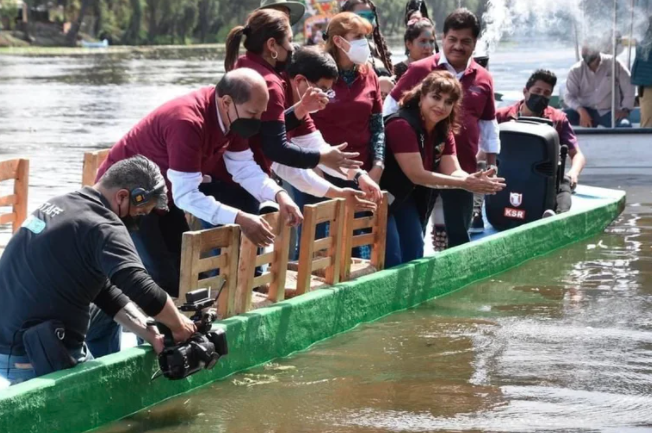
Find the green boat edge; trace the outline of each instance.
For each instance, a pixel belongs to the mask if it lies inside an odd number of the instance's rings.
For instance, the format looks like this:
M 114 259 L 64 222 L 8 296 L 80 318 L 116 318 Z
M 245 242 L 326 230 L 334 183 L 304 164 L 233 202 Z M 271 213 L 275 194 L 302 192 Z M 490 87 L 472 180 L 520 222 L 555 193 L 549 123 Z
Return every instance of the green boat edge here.
M 236 373 L 308 348 L 316 343 L 352 329 L 360 324 L 375 321 L 389 314 L 416 306 L 424 302 L 456 291 L 468 285 L 505 271 L 529 260 L 600 233 L 625 209 L 625 193 L 621 191 L 584 187 L 601 199 L 584 209 L 532 223 L 392 269 L 383 271 L 329 288 L 315 291 L 281 303 L 216 323 L 227 331 L 230 352 L 215 369 L 197 374 L 182 381 L 149 380 L 157 369 L 157 360 L 150 348 L 134 348 L 81 365 L 71 370 L 54 373 L 0 391 L 0 431 L 5 433 L 40 432 L 84 432 L 117 420 L 165 400 Z

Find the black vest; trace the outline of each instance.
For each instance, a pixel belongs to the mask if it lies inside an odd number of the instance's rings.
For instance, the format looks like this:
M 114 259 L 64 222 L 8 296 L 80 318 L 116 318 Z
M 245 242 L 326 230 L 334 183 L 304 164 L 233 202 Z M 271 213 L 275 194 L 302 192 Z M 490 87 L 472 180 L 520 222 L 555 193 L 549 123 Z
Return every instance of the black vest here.
M 386 152 L 385 161 L 385 169 L 381 181 L 381 189 L 388 191 L 394 199 L 390 206 L 390 213 L 412 196 L 414 197 L 422 224 L 424 227 L 434 207 L 435 200 L 438 195 L 438 190 L 414 184 L 410 180 L 401 169 L 389 147 Z M 412 128 L 417 136 L 418 140 L 419 150 L 424 160 L 426 155 L 425 150 L 427 135 L 422 125 L 420 112 L 418 108 L 401 108 L 399 111 L 385 118 L 386 125 L 397 119 L 404 119 Z M 437 169 L 440 161 L 440 156 L 435 155 L 433 163 L 433 171 Z

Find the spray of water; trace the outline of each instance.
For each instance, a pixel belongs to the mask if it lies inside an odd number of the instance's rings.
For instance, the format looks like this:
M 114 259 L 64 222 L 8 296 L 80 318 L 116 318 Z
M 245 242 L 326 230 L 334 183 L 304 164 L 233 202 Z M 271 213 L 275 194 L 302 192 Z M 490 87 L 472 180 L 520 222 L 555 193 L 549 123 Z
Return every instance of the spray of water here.
M 612 14 L 613 0 L 488 0 L 487 10 L 483 16 L 484 28 L 477 50 L 478 54 L 488 54 L 495 50 L 498 44 L 504 37 L 516 34 L 538 34 L 549 35 L 553 33 L 567 36 L 567 41 L 607 41 L 612 31 Z M 631 21 L 631 0 L 618 0 L 619 16 L 616 29 L 623 35 L 628 35 Z M 641 38 L 647 27 L 647 18 L 644 10 L 635 6 L 634 15 L 635 38 Z

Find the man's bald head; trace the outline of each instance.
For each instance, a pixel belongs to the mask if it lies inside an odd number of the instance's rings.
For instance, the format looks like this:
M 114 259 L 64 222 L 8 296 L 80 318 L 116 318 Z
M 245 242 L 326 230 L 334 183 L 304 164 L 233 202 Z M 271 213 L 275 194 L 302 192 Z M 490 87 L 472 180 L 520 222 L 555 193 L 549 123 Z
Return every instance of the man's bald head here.
M 266 83 L 263 77 L 253 69 L 245 68 L 239 68 L 226 73 L 219 82 L 216 87 L 216 98 L 221 117 L 226 127 L 230 129 L 231 124 L 238 119 L 260 119 L 266 110 L 269 99 L 269 94 Z
M 216 88 L 218 97 L 230 96 L 234 103 L 239 105 L 250 101 L 251 99 L 268 98 L 268 92 L 266 83 L 262 76 L 254 70 L 249 68 L 239 68 L 226 73 L 219 82 Z

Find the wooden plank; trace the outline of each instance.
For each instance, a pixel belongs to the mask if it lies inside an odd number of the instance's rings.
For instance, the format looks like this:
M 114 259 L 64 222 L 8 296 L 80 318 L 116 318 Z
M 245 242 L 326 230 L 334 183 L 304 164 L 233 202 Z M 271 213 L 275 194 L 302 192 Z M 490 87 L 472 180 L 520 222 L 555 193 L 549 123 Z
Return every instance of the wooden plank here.
M 16 218 L 16 214 L 12 212 L 13 213 L 10 213 L 0 214 L 0 225 L 5 224 L 13 223 L 14 222 Z
M 180 265 L 179 300 L 181 303 L 185 302 L 185 294 L 198 288 L 198 273 L 194 272 L 194 262 L 199 260 L 200 256 L 199 248 L 200 238 L 197 233 L 187 232 L 182 234 L 181 262 Z
M 220 287 L 222 286 L 222 282 L 225 278 L 221 275 L 211 277 L 207 278 L 198 280 L 197 289 L 201 289 L 205 288 L 211 290 L 211 296 L 217 295 Z M 185 302 L 185 296 L 184 299 Z
M 342 251 L 340 254 L 340 281 L 348 281 L 351 267 L 352 247 L 352 241 L 355 209 L 350 206 L 346 206 L 343 230 Z
M 332 220 L 335 216 L 338 200 L 344 200 L 342 199 L 334 199 L 336 200 L 331 200 L 314 205 L 310 205 L 304 206 L 304 211 L 308 206 L 312 206 L 315 210 L 315 219 L 316 223 L 320 223 Z
M 107 149 L 94 152 L 88 152 L 84 154 L 83 170 L 82 177 L 82 186 L 91 186 L 95 184 L 95 180 L 97 176 L 97 172 L 102 164 L 108 156 L 110 149 Z
M 368 216 L 366 217 L 354 218 L 353 220 L 352 227 L 352 231 L 353 231 L 366 228 L 372 228 L 374 225 L 376 217 L 374 216 Z
M 231 230 L 237 225 L 226 225 L 222 227 L 203 230 L 196 232 L 200 237 L 200 242 L 199 247 L 202 253 L 217 248 L 228 247 L 232 238 L 232 234 Z
M 374 243 L 372 247 L 371 264 L 379 271 L 384 269 L 385 261 L 386 243 L 388 212 L 388 193 L 385 191 L 381 202 L 378 207 L 376 224 L 373 231 L 375 238 Z
M 6 196 L 0 197 L 0 207 L 12 206 L 16 204 L 18 202 L 18 198 L 15 194 L 11 194 Z
M 200 273 L 220 269 L 225 266 L 227 262 L 227 257 L 223 254 L 219 255 L 201 259 L 199 259 L 197 266 L 197 272 Z
M 0 181 L 10 180 L 16 178 L 16 174 L 20 160 L 16 159 L 8 160 L 0 162 Z
M 236 225 L 230 225 L 223 228 L 228 229 L 230 233 L 230 238 L 228 242 L 229 247 L 226 253 L 227 257 L 227 265 L 221 270 L 221 274 L 226 278 L 226 283 L 221 297 L 223 298 L 219 305 L 219 309 L 222 318 L 227 318 L 235 315 L 235 302 L 237 290 L 237 280 L 241 234 L 240 227 Z
M 314 251 L 319 251 L 329 249 L 332 245 L 332 239 L 331 237 L 328 237 L 314 241 Z
M 268 299 L 274 302 L 279 302 L 283 300 L 285 295 L 286 274 L 288 266 L 291 235 L 291 229 L 279 216 L 276 226 L 278 234 L 275 239 L 274 246 L 275 257 L 270 266 L 270 271 L 274 278 L 270 285 L 268 293 Z
M 248 238 L 243 237 L 240 247 L 240 253 L 237 276 L 235 310 L 236 314 L 241 314 L 250 310 L 251 306 L 252 293 L 255 270 L 255 264 L 257 252 L 257 246 L 251 242 Z
M 258 287 L 266 284 L 270 284 L 273 280 L 274 276 L 271 272 L 267 272 L 262 275 L 253 279 L 253 287 Z
M 340 279 L 340 274 L 341 258 L 344 234 L 345 210 L 345 203 L 344 199 L 337 199 L 335 218 L 330 225 L 330 237 L 333 238 L 333 243 L 328 251 L 328 256 L 332 258 L 332 262 L 330 266 L 325 269 L 325 280 L 330 285 L 334 285 L 338 283 Z
M 352 246 L 353 248 L 367 245 L 373 245 L 375 240 L 375 237 L 373 233 L 367 233 L 369 234 L 365 234 L 353 236 L 352 241 Z
M 16 233 L 20 228 L 27 216 L 28 196 L 29 172 L 29 160 L 25 159 L 20 159 L 18 165 L 16 175 L 16 179 L 14 183 L 14 194 L 17 198 L 17 202 L 14 206 L 14 211 L 16 218 L 13 223 L 13 232 Z
M 318 270 L 325 269 L 332 265 L 333 261 L 333 257 L 322 257 L 324 258 L 319 258 L 314 260 L 311 265 L 311 272 L 317 271 Z
M 319 212 L 320 206 L 331 206 L 331 202 L 326 202 L 315 205 L 308 205 L 304 206 L 304 218 L 300 244 L 299 267 L 297 273 L 297 283 L 296 292 L 298 296 L 305 293 L 309 290 L 312 270 L 312 261 L 314 250 L 314 241 L 316 232 L 317 216 Z
M 271 252 L 264 253 L 255 257 L 255 267 L 273 263 L 275 259 L 275 252 L 273 251 L 269 251 Z

